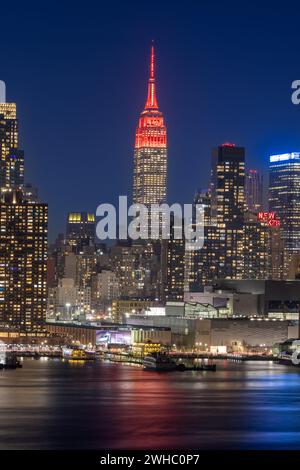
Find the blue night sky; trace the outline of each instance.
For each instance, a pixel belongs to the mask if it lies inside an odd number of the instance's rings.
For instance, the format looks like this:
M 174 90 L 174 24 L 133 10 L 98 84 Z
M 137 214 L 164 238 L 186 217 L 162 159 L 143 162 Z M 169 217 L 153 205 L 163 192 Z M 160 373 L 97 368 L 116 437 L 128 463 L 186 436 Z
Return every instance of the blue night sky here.
M 25 151 L 26 165 L 26 180 L 39 187 L 41 199 L 49 203 L 49 230 L 51 238 L 64 229 L 66 213 L 72 210 L 94 210 L 102 202 L 116 202 L 119 194 L 131 195 L 134 139 L 135 127 L 146 98 L 150 42 L 155 39 L 157 61 L 158 101 L 167 123 L 169 153 L 168 202 L 191 202 L 195 189 L 208 187 L 211 148 L 227 140 L 245 146 L 247 165 L 267 172 L 268 154 L 300 150 L 300 107 L 291 103 L 291 82 L 300 78 L 300 7 L 298 3 L 282 2 L 280 6 L 273 2 L 184 1 L 134 1 L 34 2 L 30 0 L 24 2 L 1 2 L 1 57 L 0 78 L 7 84 L 7 101 L 17 101 L 22 147 Z

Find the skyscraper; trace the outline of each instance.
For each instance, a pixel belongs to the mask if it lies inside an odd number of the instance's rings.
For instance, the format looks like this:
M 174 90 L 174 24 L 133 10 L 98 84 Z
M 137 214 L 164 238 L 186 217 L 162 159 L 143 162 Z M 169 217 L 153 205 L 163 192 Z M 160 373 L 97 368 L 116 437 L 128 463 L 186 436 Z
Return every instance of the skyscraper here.
M 273 227 L 269 227 L 268 253 L 268 278 L 274 280 L 279 280 L 284 278 L 284 249 L 282 237 L 282 231 L 280 226 L 275 226 Z
M 111 263 L 112 269 L 115 273 L 118 280 L 120 290 L 120 294 L 123 299 L 132 298 L 154 299 L 158 297 L 161 289 L 160 276 L 160 259 L 154 250 L 154 246 L 150 246 L 146 243 L 132 242 L 130 240 L 127 242 L 119 241 L 116 245 L 111 248 Z
M 262 210 L 263 188 L 263 176 L 255 169 L 249 169 L 246 171 L 245 184 L 245 196 L 246 206 L 247 210 L 253 213 L 257 213 L 257 212 Z
M 205 285 L 209 284 L 218 277 L 219 267 L 218 263 L 219 259 L 220 245 L 220 240 L 219 231 L 215 220 L 212 220 L 211 209 L 211 193 L 207 190 L 196 193 L 194 200 L 194 206 L 196 209 L 196 205 L 202 205 L 204 212 L 204 242 L 203 246 L 200 250 L 188 251 L 186 253 L 186 286 L 189 286 L 190 290 L 202 289 Z
M 289 265 L 294 255 L 300 252 L 300 153 L 296 152 L 270 156 L 269 179 L 269 210 L 275 213 L 280 222 L 281 226 L 282 239 L 284 250 L 284 277 L 286 277 L 289 269 Z
M 82 251 L 83 247 L 92 243 L 93 244 L 95 240 L 95 218 L 94 214 L 85 212 L 73 212 L 68 214 L 66 233 L 68 242 L 74 249 L 76 251 Z
M 2 196 L 0 203 L 0 320 L 1 326 L 12 327 L 24 332 L 40 331 L 44 329 L 44 323 L 46 314 L 47 296 L 47 219 L 48 209 L 46 204 L 26 202 L 21 192 L 9 191 Z
M 268 274 L 268 254 L 269 232 L 269 227 L 267 221 L 261 220 L 258 219 L 257 215 L 250 213 L 245 218 L 243 230 L 243 262 L 242 277 L 245 279 L 266 279 Z
M 24 154 L 18 147 L 18 123 L 16 113 L 16 103 L 11 103 L 1 102 L 0 105 L 0 189 L 1 191 L 9 189 L 16 189 L 22 186 L 24 182 Z
M 163 114 L 159 111 L 156 94 L 154 46 L 151 47 L 150 73 L 148 84 L 148 93 L 145 107 L 140 116 L 136 131 L 134 157 L 133 203 L 142 203 L 147 206 L 151 204 L 159 204 L 165 202 L 166 198 L 167 172 L 167 142 L 166 129 Z
M 218 278 L 232 278 L 234 279 L 242 277 L 243 254 L 243 232 L 245 203 L 244 199 L 245 179 L 245 149 L 230 143 L 226 143 L 214 149 L 212 153 L 211 194 L 212 219 L 216 222 L 218 228 L 220 243 L 218 265 Z
M 163 270 L 164 300 L 168 301 L 173 300 L 183 300 L 185 283 L 185 249 L 184 228 L 183 219 L 176 219 L 172 214 L 170 224 L 170 239 L 162 241 L 162 248 L 163 254 L 162 256 Z M 181 233 L 181 237 L 176 239 L 176 231 Z
M 6 103 L 3 91 L 0 106 L 0 322 L 2 327 L 24 332 L 38 332 L 43 330 L 46 313 L 47 297 L 47 225 L 48 209 L 47 204 L 38 203 L 31 191 L 24 189 L 24 173 L 23 152 L 18 149 L 18 126 L 15 103 Z

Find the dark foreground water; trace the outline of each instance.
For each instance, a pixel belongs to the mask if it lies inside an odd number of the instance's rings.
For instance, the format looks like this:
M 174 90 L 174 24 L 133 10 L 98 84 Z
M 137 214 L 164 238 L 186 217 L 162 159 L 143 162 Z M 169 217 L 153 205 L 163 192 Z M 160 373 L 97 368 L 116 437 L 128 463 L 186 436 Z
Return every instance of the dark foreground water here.
M 226 448 L 245 449 L 300 449 L 300 371 L 269 363 L 233 363 L 221 362 L 217 372 L 177 372 L 161 374 L 153 372 L 146 372 L 139 368 L 105 363 L 85 364 L 26 359 L 22 370 L 0 371 L 0 449 L 7 449 L 198 449 Z

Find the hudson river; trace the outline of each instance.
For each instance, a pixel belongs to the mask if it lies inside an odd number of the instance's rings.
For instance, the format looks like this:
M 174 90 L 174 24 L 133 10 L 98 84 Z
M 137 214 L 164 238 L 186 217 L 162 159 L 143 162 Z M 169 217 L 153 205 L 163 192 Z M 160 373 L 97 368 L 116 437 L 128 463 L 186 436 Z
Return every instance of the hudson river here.
M 95 363 L 87 364 L 62 362 L 58 360 L 37 360 L 25 359 L 22 369 L 0 371 L 0 449 L 209 449 L 300 449 L 300 370 L 265 362 L 233 363 L 224 361 L 219 363 L 217 372 L 177 372 L 165 373 L 145 372 L 141 368 L 107 363 Z

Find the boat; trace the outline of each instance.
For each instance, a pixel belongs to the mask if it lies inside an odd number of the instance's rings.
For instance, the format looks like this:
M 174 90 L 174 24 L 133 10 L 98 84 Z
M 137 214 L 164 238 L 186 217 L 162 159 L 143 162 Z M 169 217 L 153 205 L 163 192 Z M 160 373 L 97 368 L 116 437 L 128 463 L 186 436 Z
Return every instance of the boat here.
M 282 365 L 286 365 L 294 367 L 300 367 L 300 358 L 297 357 L 300 356 L 300 354 L 299 352 L 283 351 L 280 353 L 279 353 L 275 362 Z
M 144 370 L 161 371 L 172 371 L 176 370 L 177 366 L 176 362 L 167 355 L 165 354 L 157 353 L 153 353 L 153 354 L 146 356 L 145 357 L 143 361 Z
M 292 338 L 280 343 L 275 344 L 273 350 L 273 354 L 275 354 L 276 358 L 274 362 L 279 364 L 286 365 L 294 367 L 300 367 L 300 338 Z
M 94 352 L 85 350 L 86 349 L 69 347 L 65 347 L 63 348 L 62 349 L 62 354 L 63 358 L 70 360 L 87 361 L 92 361 L 96 360 L 96 355 Z
M 0 363 L 0 369 L 11 369 L 22 368 L 22 364 L 20 362 L 17 358 L 15 354 L 11 352 L 7 352 L 6 354 L 1 356 Z
M 203 362 L 199 364 L 187 364 L 180 362 L 182 363 L 177 364 L 176 369 L 176 370 L 181 371 L 216 371 L 216 364 L 214 363 L 207 363 Z

